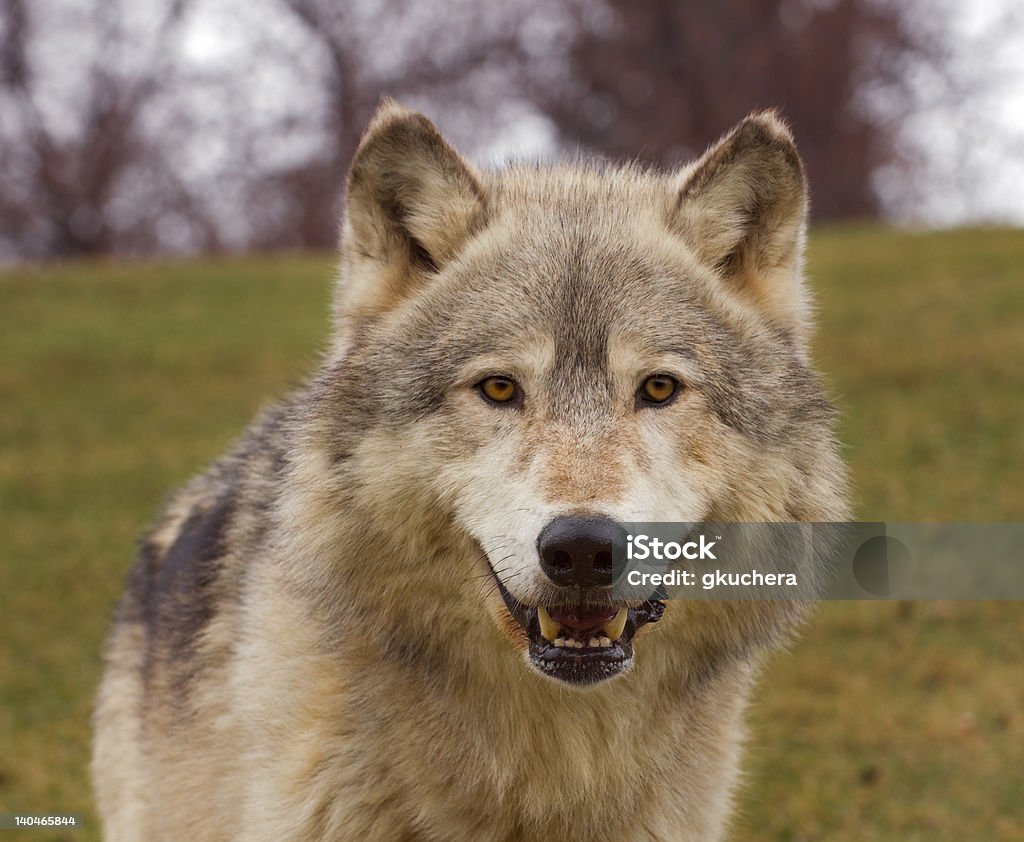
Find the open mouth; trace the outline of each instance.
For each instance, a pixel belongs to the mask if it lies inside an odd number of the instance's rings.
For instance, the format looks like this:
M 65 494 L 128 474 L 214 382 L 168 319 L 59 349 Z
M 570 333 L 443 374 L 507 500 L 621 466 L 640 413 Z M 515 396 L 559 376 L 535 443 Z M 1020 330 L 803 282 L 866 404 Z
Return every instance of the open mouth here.
M 499 581 L 498 586 L 510 614 L 525 630 L 528 640 L 528 654 L 533 665 L 541 672 L 553 678 L 575 685 L 593 684 L 626 672 L 633 665 L 634 655 L 632 640 L 642 626 L 659 620 L 664 610 L 664 602 L 649 600 L 634 606 L 621 603 L 580 601 L 574 604 L 530 607 L 516 600 Z

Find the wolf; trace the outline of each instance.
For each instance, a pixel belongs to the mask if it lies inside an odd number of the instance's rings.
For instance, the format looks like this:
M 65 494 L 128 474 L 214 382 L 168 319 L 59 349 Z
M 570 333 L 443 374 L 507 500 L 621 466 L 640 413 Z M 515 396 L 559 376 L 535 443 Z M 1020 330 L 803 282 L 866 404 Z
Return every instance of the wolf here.
M 458 154 L 426 117 L 385 100 L 362 138 L 348 176 L 331 339 L 315 372 L 295 392 L 259 417 L 229 453 L 172 497 L 141 547 L 110 632 L 95 713 L 92 773 L 105 835 L 108 840 L 368 840 L 450 842 L 720 840 L 726 832 L 739 771 L 745 705 L 767 652 L 788 641 L 806 612 L 790 601 L 616 601 L 610 591 L 609 556 L 624 522 L 810 522 L 843 520 L 847 511 L 845 472 L 833 431 L 834 413 L 808 357 L 812 306 L 801 268 L 809 194 L 791 131 L 774 111 L 751 114 L 689 165 L 672 173 L 584 161 L 480 170 Z

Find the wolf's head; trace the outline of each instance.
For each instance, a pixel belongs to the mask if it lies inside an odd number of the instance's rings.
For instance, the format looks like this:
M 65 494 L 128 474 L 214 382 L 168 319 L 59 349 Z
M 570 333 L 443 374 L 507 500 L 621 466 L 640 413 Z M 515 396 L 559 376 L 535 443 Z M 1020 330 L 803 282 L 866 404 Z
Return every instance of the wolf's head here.
M 831 412 L 807 363 L 808 301 L 800 273 L 808 197 L 801 163 L 787 127 L 772 113 L 752 114 L 683 171 L 663 174 L 607 166 L 513 167 L 498 173 L 480 173 L 454 151 L 425 117 L 385 102 L 358 149 L 349 178 L 333 351 L 320 379 L 319 442 L 327 442 L 323 471 L 345 466 L 336 487 L 350 519 L 356 518 L 384 589 L 403 576 L 417 585 L 387 603 L 388 623 L 443 623 L 453 612 L 464 635 L 487 636 L 476 618 L 492 621 L 543 675 L 585 685 L 623 673 L 633 663 L 636 633 L 665 614 L 661 628 L 643 629 L 643 650 L 663 634 L 671 651 L 735 651 L 774 639 L 792 614 L 767 605 L 620 603 L 610 599 L 611 551 L 626 522 L 838 520 L 842 513 L 842 473 L 829 432 Z

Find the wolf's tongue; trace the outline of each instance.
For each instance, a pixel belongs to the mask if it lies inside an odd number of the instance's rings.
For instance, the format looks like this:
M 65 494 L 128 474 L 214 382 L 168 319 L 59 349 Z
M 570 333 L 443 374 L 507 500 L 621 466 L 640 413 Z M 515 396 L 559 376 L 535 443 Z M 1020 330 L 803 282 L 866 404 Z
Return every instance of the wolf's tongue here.
M 550 616 L 565 628 L 578 632 L 590 632 L 598 630 L 615 618 L 618 612 L 618 608 L 600 609 L 579 608 L 568 606 L 549 608 Z

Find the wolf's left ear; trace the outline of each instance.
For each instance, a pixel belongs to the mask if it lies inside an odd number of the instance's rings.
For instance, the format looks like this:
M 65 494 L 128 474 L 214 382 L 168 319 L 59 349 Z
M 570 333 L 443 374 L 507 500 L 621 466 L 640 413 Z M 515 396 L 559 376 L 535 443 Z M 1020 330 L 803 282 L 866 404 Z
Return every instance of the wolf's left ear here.
M 803 167 L 790 131 L 773 111 L 751 114 L 680 175 L 680 185 L 670 222 L 705 265 L 711 267 L 734 292 L 750 300 L 773 317 L 792 327 L 801 325 L 806 311 L 801 276 L 801 264 L 808 200 Z
M 380 105 L 355 154 L 349 174 L 342 240 L 342 274 L 337 301 L 342 322 L 385 311 L 439 271 L 483 223 L 486 209 L 485 193 L 473 168 L 445 140 L 429 119 L 386 98 Z

